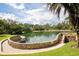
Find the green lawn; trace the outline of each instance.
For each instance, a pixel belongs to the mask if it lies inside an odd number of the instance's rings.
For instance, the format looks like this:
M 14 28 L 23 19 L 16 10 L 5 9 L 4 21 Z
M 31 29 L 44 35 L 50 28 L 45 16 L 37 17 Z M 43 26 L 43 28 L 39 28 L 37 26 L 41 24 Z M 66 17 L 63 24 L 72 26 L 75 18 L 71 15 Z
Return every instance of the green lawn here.
M 79 56 L 79 48 L 71 48 L 71 46 L 77 44 L 74 42 L 68 42 L 70 43 L 66 43 L 65 45 L 60 48 L 53 50 L 45 52 L 36 53 L 30 54 L 12 54 L 9 56 Z M 5 38 L 10 37 L 12 35 L 5 35 L 5 37 L 2 35 L 3 37 L 0 36 L 0 40 L 1 40 Z M 9 54 L 5 55 L 8 56 L 8 55 Z M 1 55 L 1 54 L 0 53 L 0 55 Z M 3 56 L 4 56 L 4 55 L 3 54 Z
M 13 35 L 5 34 L 0 34 L 0 41 L 7 38 L 11 37 Z

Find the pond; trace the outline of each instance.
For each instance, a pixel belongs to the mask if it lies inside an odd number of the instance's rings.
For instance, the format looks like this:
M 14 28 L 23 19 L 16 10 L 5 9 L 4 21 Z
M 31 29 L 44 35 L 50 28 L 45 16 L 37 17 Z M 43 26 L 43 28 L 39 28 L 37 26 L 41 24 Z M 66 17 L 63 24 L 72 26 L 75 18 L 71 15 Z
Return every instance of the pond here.
M 32 32 L 24 34 L 25 38 L 24 37 L 24 42 L 20 41 L 20 43 L 25 43 L 29 44 L 36 43 L 47 42 L 55 39 L 58 33 L 59 32 Z

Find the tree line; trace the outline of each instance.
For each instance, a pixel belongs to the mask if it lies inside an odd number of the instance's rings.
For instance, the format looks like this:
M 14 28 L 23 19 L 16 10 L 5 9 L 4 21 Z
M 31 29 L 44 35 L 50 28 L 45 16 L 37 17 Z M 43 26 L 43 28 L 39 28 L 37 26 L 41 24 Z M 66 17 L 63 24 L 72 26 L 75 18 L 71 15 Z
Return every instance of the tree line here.
M 9 20 L 1 19 L 0 20 L 0 34 L 21 34 L 29 32 L 36 31 L 49 30 L 53 30 L 60 29 L 58 30 L 64 29 L 62 30 L 68 29 L 72 29 L 72 27 L 70 27 L 70 24 L 64 22 L 60 23 L 59 23 L 56 25 L 48 25 L 50 24 L 40 25 L 36 24 L 36 25 L 24 23 L 24 24 L 16 22 L 17 21 L 13 21 L 8 19 Z

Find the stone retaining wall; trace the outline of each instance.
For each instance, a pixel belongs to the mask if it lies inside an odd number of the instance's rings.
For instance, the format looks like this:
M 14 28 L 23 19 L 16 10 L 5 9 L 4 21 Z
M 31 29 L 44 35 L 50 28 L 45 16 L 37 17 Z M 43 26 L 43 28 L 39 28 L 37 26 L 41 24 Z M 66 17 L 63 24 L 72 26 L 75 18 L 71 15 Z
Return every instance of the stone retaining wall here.
M 66 36 L 69 41 L 77 41 L 76 38 L 76 36 Z
M 44 48 L 56 45 L 61 42 L 62 38 L 62 35 L 59 33 L 56 38 L 56 39 L 49 42 L 38 43 L 30 44 L 22 43 L 14 42 L 14 41 L 10 39 L 8 40 L 8 44 L 14 48 L 23 49 L 35 49 Z

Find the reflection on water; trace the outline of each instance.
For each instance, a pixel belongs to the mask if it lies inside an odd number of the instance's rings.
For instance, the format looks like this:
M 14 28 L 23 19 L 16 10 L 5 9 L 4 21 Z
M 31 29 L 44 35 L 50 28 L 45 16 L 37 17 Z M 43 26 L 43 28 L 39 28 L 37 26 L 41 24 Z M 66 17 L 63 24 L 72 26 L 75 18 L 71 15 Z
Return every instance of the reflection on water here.
M 28 33 L 29 35 L 26 34 L 26 36 L 25 34 L 26 38 L 24 38 L 26 43 L 39 43 L 52 40 L 55 39 L 55 38 L 57 34 L 56 32 L 41 32 L 43 33 L 38 32 L 34 33 L 35 32 L 31 33 Z

